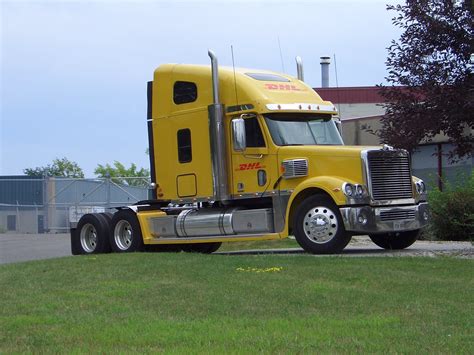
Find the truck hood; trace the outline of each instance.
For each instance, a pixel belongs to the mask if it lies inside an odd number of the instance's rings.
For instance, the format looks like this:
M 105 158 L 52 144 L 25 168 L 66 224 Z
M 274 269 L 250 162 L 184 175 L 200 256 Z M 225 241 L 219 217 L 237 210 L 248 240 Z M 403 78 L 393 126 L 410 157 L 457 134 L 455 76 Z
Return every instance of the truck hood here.
M 297 159 L 308 159 L 308 174 L 307 178 L 325 176 L 338 178 L 348 182 L 363 184 L 364 180 L 363 166 L 361 156 L 361 152 L 365 150 L 381 149 L 381 146 L 281 146 L 278 151 L 278 163 L 281 165 L 284 160 Z M 284 184 L 286 188 L 290 188 L 296 184 L 298 184 L 300 179 L 287 179 Z
M 382 149 L 382 146 L 350 146 L 326 145 L 328 146 L 316 145 L 313 146 L 309 145 L 304 145 L 300 146 L 281 146 L 278 151 L 278 155 L 285 156 L 292 155 L 300 157 L 320 156 L 329 157 L 329 156 L 336 157 L 344 157 L 348 158 L 355 157 L 361 158 L 360 157 L 361 152 L 365 150 L 374 150 Z

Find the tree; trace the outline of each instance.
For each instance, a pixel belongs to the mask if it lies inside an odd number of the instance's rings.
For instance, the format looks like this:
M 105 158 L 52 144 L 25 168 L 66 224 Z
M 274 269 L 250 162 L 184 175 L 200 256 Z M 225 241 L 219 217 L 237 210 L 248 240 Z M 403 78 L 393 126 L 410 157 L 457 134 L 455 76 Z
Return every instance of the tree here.
M 398 41 L 392 41 L 388 49 L 387 67 L 389 75 L 386 79 L 391 86 L 380 86 L 382 95 L 385 99 L 386 114 L 382 119 L 382 127 L 379 134 L 383 141 L 395 146 L 412 150 L 424 139 L 429 142 L 436 134 L 444 133 L 455 146 L 449 157 L 451 161 L 464 157 L 473 156 L 474 97 L 472 65 L 470 58 L 472 49 L 473 23 L 470 1 L 436 0 L 407 0 L 404 5 L 389 5 L 386 9 L 399 13 L 392 20 L 393 24 L 404 31 Z
M 65 157 L 61 159 L 57 158 L 53 160 L 52 164 L 42 167 L 31 168 L 27 168 L 23 170 L 24 174 L 31 176 L 45 176 L 56 177 L 79 178 L 84 178 L 84 174 L 82 170 L 75 161 L 70 161 Z
M 108 164 L 104 165 L 98 164 L 94 172 L 98 177 L 105 178 L 111 178 L 116 183 L 132 186 L 148 186 L 148 180 L 150 173 L 148 169 L 143 168 L 137 169 L 136 165 L 132 163 L 128 169 L 121 163 L 115 160 L 113 166 Z

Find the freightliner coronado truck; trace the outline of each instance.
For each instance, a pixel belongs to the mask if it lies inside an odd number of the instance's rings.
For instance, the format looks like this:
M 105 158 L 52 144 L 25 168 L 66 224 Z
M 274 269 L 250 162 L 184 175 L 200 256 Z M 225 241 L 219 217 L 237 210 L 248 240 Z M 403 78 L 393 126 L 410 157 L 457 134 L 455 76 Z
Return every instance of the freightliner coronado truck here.
M 301 61 L 297 60 L 298 78 L 269 71 L 219 67 L 214 53 L 210 50 L 211 66 L 165 64 L 155 70 L 153 81 L 148 83 L 148 126 L 153 199 L 120 208 L 113 214 L 85 214 L 71 232 L 72 254 L 139 251 L 151 246 L 207 253 L 215 252 L 223 242 L 282 239 L 292 234 L 304 250 L 310 253 L 338 253 L 344 249 L 353 235 L 368 235 L 375 244 L 385 249 L 403 249 L 414 243 L 420 231 L 429 221 L 424 182 L 411 175 L 410 157 L 407 151 L 384 146 L 365 147 L 344 145 L 335 118 L 337 111 L 332 103 L 324 100 L 309 86 L 303 82 Z

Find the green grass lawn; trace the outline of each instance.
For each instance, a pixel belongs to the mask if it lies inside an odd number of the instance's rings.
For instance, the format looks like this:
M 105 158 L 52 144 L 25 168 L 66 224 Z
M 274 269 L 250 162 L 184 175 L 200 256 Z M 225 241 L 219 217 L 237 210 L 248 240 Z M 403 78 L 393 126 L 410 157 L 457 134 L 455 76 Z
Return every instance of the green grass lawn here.
M 291 238 L 286 238 L 282 239 L 262 241 L 248 241 L 234 242 L 222 243 L 221 247 L 218 250 L 218 252 L 234 251 L 239 250 L 268 249 L 294 248 L 301 248 L 301 246 L 297 243 L 295 239 Z
M 390 352 L 405 353 L 471 353 L 474 346 L 473 329 L 474 261 L 449 258 L 380 258 L 314 257 L 307 255 L 222 256 L 218 255 L 144 253 L 125 255 L 115 254 L 65 258 L 0 266 L 0 353 L 23 352 L 95 352 L 240 353 Z

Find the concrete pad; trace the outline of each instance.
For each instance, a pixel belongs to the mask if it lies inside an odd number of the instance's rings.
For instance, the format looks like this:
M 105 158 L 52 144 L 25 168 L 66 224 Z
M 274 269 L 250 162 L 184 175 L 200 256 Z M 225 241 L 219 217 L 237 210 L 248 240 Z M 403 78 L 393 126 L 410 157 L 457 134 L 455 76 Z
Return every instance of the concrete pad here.
M 470 242 L 436 241 L 418 241 L 408 248 L 403 250 L 385 250 L 373 244 L 368 236 L 356 236 L 341 254 L 336 254 L 337 256 L 346 257 L 398 257 L 407 256 L 411 257 L 422 256 L 428 257 L 449 256 L 463 258 L 474 258 L 474 245 Z M 280 254 L 305 254 L 304 250 L 300 248 L 289 248 L 285 249 L 259 249 L 223 252 L 215 254 L 228 255 L 235 255 Z M 318 257 L 326 257 L 330 255 L 312 255 Z
M 33 260 L 46 259 L 58 257 L 71 256 L 70 242 L 70 238 L 69 234 L 0 234 L 0 264 L 19 262 Z
M 2 264 L 44 259 L 71 256 L 70 243 L 70 234 L 0 234 L 0 264 Z M 356 236 L 339 256 L 344 257 L 393 257 L 408 256 L 412 257 L 419 256 L 431 257 L 444 256 L 450 256 L 470 259 L 474 258 L 474 245 L 470 242 L 448 242 L 418 241 L 410 247 L 404 250 L 393 251 L 381 249 L 371 242 L 368 237 L 360 236 Z M 301 248 L 276 249 L 258 249 L 222 252 L 214 253 L 220 255 L 245 255 L 268 254 L 284 255 L 293 254 L 306 254 Z M 320 257 L 324 255 L 314 255 Z

